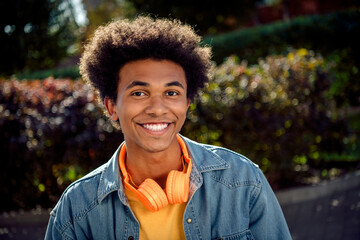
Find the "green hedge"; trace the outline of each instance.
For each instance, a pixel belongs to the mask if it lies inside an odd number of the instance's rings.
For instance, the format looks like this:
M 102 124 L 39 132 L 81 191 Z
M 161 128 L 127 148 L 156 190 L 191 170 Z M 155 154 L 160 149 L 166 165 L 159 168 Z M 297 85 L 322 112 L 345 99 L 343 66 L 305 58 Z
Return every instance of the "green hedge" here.
M 187 119 L 182 131 L 184 135 L 201 142 L 224 146 L 243 154 L 260 165 L 274 188 L 291 186 L 304 182 L 303 174 L 310 174 L 305 170 L 316 168 L 325 169 L 324 173 L 333 173 L 332 169 L 327 169 L 329 162 L 340 161 L 358 165 L 360 157 L 359 130 L 351 128 L 346 119 L 342 117 L 329 93 L 334 76 L 332 64 L 326 63 L 323 58 L 305 49 L 291 51 L 285 56 L 272 56 L 259 61 L 256 65 L 250 66 L 234 57 L 229 57 L 226 62 L 216 67 L 212 80 L 200 95 L 196 103 L 191 104 Z M 52 207 L 68 184 L 105 162 L 113 153 L 123 139 L 122 134 L 114 130 L 110 122 L 105 119 L 89 86 L 78 80 L 48 78 L 44 80 L 0 80 L 0 147 L 2 168 L 0 170 L 0 195 L 4 196 L 0 211 L 21 208 L 32 208 L 38 204 L 44 207 Z
M 0 80 L 0 147 L 2 167 L 0 171 L 0 181 L 2 185 L 0 189 L 1 196 L 5 196 L 0 207 L 0 211 L 21 208 L 32 208 L 38 205 L 46 208 L 54 205 L 68 184 L 105 162 L 113 153 L 123 139 L 121 132 L 115 134 L 111 123 L 104 118 L 101 110 L 97 105 L 90 87 L 80 80 L 76 80 L 48 78 L 44 80 Z
M 230 57 L 222 64 L 216 68 L 213 80 L 201 95 L 198 104 L 192 106 L 189 116 L 190 121 L 186 123 L 184 130 L 188 136 L 201 142 L 221 145 L 242 153 L 260 165 L 274 187 L 280 187 L 291 186 L 297 183 L 307 181 L 303 175 L 309 174 L 308 169 L 323 168 L 334 166 L 328 161 L 331 155 L 333 162 L 338 162 L 337 166 L 356 166 L 360 159 L 360 142 L 358 137 L 359 131 L 351 127 L 345 117 L 340 113 L 330 92 L 331 86 L 335 79 L 334 64 L 325 62 L 321 56 L 317 56 L 314 52 L 303 49 L 290 51 L 285 57 L 279 56 L 273 56 L 260 60 L 257 65 L 248 66 L 245 61 L 240 62 L 238 58 L 234 56 Z M 349 156 L 344 164 L 343 154 Z
M 40 71 L 30 72 L 25 72 L 17 74 L 16 73 L 14 77 L 21 80 L 26 79 L 45 79 L 50 77 L 51 76 L 55 78 L 66 78 L 75 79 L 80 78 L 80 75 L 78 66 L 72 66 L 74 67 L 69 67 L 57 69 L 39 70 Z
M 344 106 L 360 106 L 360 77 L 359 73 L 360 69 L 360 28 L 360 9 L 346 10 L 348 11 L 336 12 L 325 15 L 319 15 L 300 17 L 284 22 L 278 22 L 271 24 L 244 29 L 226 34 L 206 37 L 203 41 L 212 46 L 214 54 L 214 60 L 220 64 L 227 56 L 234 54 L 245 60 L 250 64 L 256 63 L 258 59 L 274 54 L 287 54 L 289 47 L 311 49 L 320 54 L 328 61 L 336 62 L 334 70 L 336 77 L 336 82 L 332 84 L 330 93 L 339 107 Z
M 360 30 L 360 10 L 356 9 L 352 10 L 332 13 L 327 15 L 316 15 L 312 16 L 298 17 L 288 21 L 271 23 L 267 25 L 257 26 L 253 28 L 248 28 L 226 34 L 210 36 L 204 38 L 204 42 L 212 46 L 214 53 L 214 59 L 218 62 L 222 62 L 224 58 L 232 54 L 236 54 L 250 63 L 256 63 L 258 58 L 267 56 L 273 54 L 278 54 L 287 51 L 288 47 L 311 49 L 324 55 L 339 49 L 346 49 L 350 48 L 354 51 L 353 56 L 357 63 L 359 63 L 360 55 L 359 46 L 360 38 L 358 33 Z

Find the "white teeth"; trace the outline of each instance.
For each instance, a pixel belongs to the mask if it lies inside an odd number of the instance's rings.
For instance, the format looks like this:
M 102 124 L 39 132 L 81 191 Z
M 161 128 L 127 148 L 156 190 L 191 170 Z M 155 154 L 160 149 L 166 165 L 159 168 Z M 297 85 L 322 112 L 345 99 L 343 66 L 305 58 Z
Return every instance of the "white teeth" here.
M 161 124 L 144 124 L 143 127 L 149 130 L 154 131 L 160 131 L 166 128 L 168 125 L 167 123 L 163 123 Z

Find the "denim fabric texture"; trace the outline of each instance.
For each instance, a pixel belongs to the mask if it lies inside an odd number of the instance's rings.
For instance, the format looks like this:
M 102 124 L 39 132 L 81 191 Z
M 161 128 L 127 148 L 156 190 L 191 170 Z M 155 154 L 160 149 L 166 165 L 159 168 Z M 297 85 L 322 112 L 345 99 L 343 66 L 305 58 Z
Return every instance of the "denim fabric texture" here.
M 186 239 L 291 239 L 287 225 L 281 209 L 271 188 L 259 167 L 243 156 L 224 148 L 208 145 L 200 144 L 183 137 L 193 163 L 190 179 L 189 199 L 184 214 L 183 223 Z M 71 184 L 64 192 L 57 204 L 51 212 L 45 239 L 139 239 L 139 224 L 131 210 L 125 194 L 118 163 L 118 156 L 121 145 L 109 161 L 87 175 Z

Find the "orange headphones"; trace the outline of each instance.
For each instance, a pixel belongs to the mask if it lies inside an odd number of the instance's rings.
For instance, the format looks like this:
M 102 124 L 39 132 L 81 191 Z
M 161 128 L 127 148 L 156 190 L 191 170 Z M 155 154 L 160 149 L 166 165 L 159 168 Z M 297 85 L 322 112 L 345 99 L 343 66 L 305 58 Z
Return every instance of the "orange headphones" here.
M 170 203 L 173 204 L 186 202 L 188 199 L 189 186 L 190 176 L 192 165 L 191 159 L 189 158 L 187 150 L 184 142 L 181 137 L 177 135 L 178 140 L 182 150 L 185 161 L 188 165 L 187 168 L 185 166 L 183 171 L 172 170 L 168 175 L 166 183 L 166 187 L 165 192 L 154 180 L 149 178 L 144 181 L 137 189 L 129 183 L 130 176 L 128 174 L 126 170 L 125 164 L 126 148 L 126 144 L 123 145 L 120 151 L 119 159 L 119 163 L 121 171 L 124 177 L 124 183 L 127 188 L 132 191 L 145 206 L 149 210 L 153 212 L 157 211 L 166 206 Z

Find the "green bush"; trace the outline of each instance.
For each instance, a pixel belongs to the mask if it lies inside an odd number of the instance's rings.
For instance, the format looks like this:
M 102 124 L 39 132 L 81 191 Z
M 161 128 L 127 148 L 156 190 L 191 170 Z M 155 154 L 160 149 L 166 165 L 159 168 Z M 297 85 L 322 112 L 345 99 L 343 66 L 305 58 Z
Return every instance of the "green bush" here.
M 322 169 L 333 161 L 359 162 L 359 128 L 351 129 L 338 111 L 330 93 L 333 76 L 332 70 L 333 64 L 326 63 L 322 57 L 316 55 L 311 51 L 300 49 L 283 56 L 272 56 L 262 60 L 256 65 L 250 66 L 233 56 L 214 69 L 214 75 L 212 80 L 200 95 L 196 103 L 191 104 L 187 120 L 182 131 L 184 135 L 201 142 L 224 146 L 243 154 L 260 165 L 274 188 L 291 186 L 302 180 L 302 176 L 308 167 Z M 43 80 L 0 80 L 0 147 L 2 167 L 0 171 L 0 180 L 2 184 L 0 191 L 1 196 L 5 196 L 0 211 L 21 208 L 31 208 L 38 204 L 44 207 L 52 207 L 68 184 L 108 160 L 123 139 L 122 134 L 114 130 L 111 124 L 103 115 L 89 86 L 78 80 L 48 78 Z M 324 177 L 335 173 L 325 169 L 321 173 Z M 356 122 L 357 117 L 351 121 Z
M 55 78 L 65 78 L 76 79 L 80 77 L 79 69 L 77 65 L 72 67 L 68 67 L 59 69 L 55 69 L 41 70 L 33 72 L 26 72 L 20 73 L 15 75 L 16 78 L 21 80 L 26 79 L 45 79 L 50 77 L 51 76 Z
M 184 128 L 185 134 L 196 140 L 225 146 L 243 154 L 259 164 L 268 177 L 274 187 L 281 187 L 290 186 L 300 180 L 295 178 L 300 175 L 300 170 L 310 166 L 317 167 L 326 165 L 323 156 L 327 153 L 345 154 L 346 149 L 359 149 L 356 133 L 349 128 L 347 122 L 339 116 L 335 103 L 329 95 L 329 89 L 332 81 L 331 64 L 326 64 L 321 56 L 317 56 L 311 51 L 301 49 L 296 51 L 292 51 L 286 56 L 273 56 L 259 61 L 258 65 L 248 66 L 246 62 L 241 62 L 234 56 L 229 58 L 222 64 L 217 67 L 213 80 L 201 95 L 198 104 L 190 108 L 189 120 Z M 360 157 L 358 154 L 355 159 L 359 161 Z M 296 175 L 295 169 L 299 169 Z
M 18 208 L 33 208 L 37 204 L 43 207 L 52 207 L 68 184 L 105 162 L 113 153 L 123 139 L 122 133 L 115 133 L 111 123 L 104 118 L 101 110 L 97 105 L 90 87 L 79 80 L 57 79 L 49 78 L 44 80 L 21 81 L 13 80 L 0 80 L 0 133 L 2 137 L 0 141 L 1 162 L 3 166 L 0 171 L 1 189 L 1 196 L 6 196 L 1 204 L 0 211 Z
M 234 54 L 239 56 L 252 64 L 256 63 L 259 58 L 274 54 L 279 54 L 287 51 L 288 47 L 311 49 L 326 56 L 327 54 L 339 49 L 352 49 L 354 59 L 359 63 L 360 50 L 359 46 L 360 38 L 358 33 L 360 30 L 360 10 L 355 9 L 341 12 L 337 12 L 326 15 L 318 15 L 298 17 L 288 21 L 274 23 L 266 25 L 262 25 L 251 28 L 247 28 L 225 34 L 210 36 L 204 38 L 204 42 L 212 46 L 216 62 L 222 62 L 225 57 Z
M 225 57 L 234 54 L 240 57 L 247 60 L 249 64 L 254 64 L 261 58 L 275 54 L 286 54 L 289 47 L 310 49 L 322 54 L 327 61 L 336 61 L 336 82 L 332 85 L 330 93 L 336 101 L 337 106 L 360 106 L 360 78 L 359 74 L 360 64 L 360 38 L 358 32 L 360 32 L 360 9 L 354 9 L 325 15 L 319 15 L 299 17 L 285 22 L 278 22 L 266 25 L 243 29 L 231 33 L 206 37 L 203 41 L 212 46 L 214 54 L 214 58 L 216 62 L 221 63 Z

